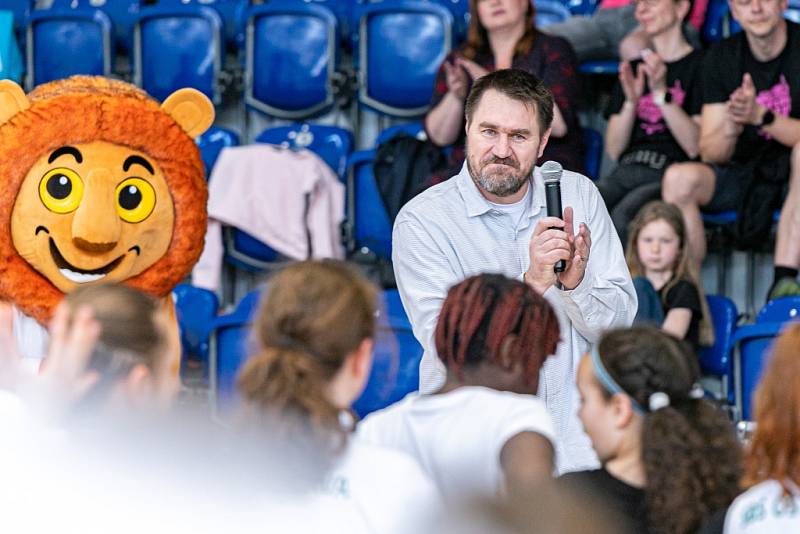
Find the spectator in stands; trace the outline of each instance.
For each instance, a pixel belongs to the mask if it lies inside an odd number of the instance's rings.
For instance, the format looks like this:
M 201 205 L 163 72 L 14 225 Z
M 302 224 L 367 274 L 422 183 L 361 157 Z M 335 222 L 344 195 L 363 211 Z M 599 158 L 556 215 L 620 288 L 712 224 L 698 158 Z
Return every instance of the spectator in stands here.
M 800 325 L 793 325 L 779 336 L 772 348 L 768 366 L 755 392 L 755 433 L 745 460 L 745 472 L 743 484 L 748 490 L 734 501 L 727 515 L 725 526 L 725 534 L 740 534 L 770 532 L 800 532 L 800 424 L 800 359 L 797 354 L 800 343 Z
M 681 212 L 676 206 L 658 201 L 654 201 L 644 206 L 632 223 L 626 254 L 626 259 L 636 289 L 639 306 L 635 322 L 652 322 L 679 339 L 686 340 L 696 353 L 701 345 L 708 346 L 713 345 L 713 329 L 707 304 L 700 282 L 691 267 L 686 240 L 685 228 Z
M 570 46 L 564 39 L 540 33 L 535 26 L 533 3 L 528 0 L 470 0 L 471 19 L 466 43 L 449 55 L 441 66 L 436 78 L 431 107 L 423 122 L 429 138 L 434 144 L 441 146 L 454 145 L 447 169 L 434 177 L 434 183 L 458 173 L 464 161 L 464 109 L 466 97 L 474 81 L 489 72 L 498 69 L 513 68 L 525 70 L 543 81 L 553 94 L 555 99 L 551 138 L 540 161 L 557 160 L 566 168 L 578 172 L 583 172 L 582 137 L 576 111 L 579 90 L 576 58 Z
M 602 200 L 591 180 L 581 175 L 565 170 L 560 184 L 565 218 L 546 217 L 544 183 L 535 163 L 547 146 L 553 114 L 553 95 L 534 75 L 514 68 L 489 73 L 475 82 L 465 104 L 467 161 L 458 175 L 421 193 L 402 208 L 394 224 L 392 260 L 400 294 L 417 338 L 425 349 L 420 369 L 420 388 L 423 394 L 438 391 L 446 381 L 446 369 L 437 355 L 433 336 L 442 303 L 449 287 L 474 274 L 491 271 L 522 280 L 550 301 L 559 317 L 562 336 L 555 355 L 545 364 L 538 390 L 556 424 L 558 469 L 564 471 L 596 465 L 596 459 L 574 413 L 578 402 L 573 380 L 577 361 L 606 328 L 631 324 L 636 311 L 636 297 L 620 244 Z M 558 260 L 566 260 L 566 269 L 557 275 L 553 269 Z
M 284 446 L 296 457 L 287 456 L 291 478 L 322 476 L 321 495 L 313 494 L 306 512 L 319 513 L 321 508 L 334 511 L 352 532 L 403 532 L 416 513 L 437 502 L 437 493 L 432 483 L 413 460 L 398 452 L 360 443 L 350 436 L 353 421 L 347 410 L 364 389 L 371 367 L 376 311 L 376 288 L 342 263 L 331 260 L 322 262 L 302 262 L 291 265 L 270 279 L 269 288 L 259 307 L 253 327 L 258 346 L 257 353 L 246 362 L 238 380 L 238 388 L 247 406 L 246 421 L 273 445 Z
M 437 351 L 447 367 L 447 382 L 432 395 L 411 394 L 402 401 L 370 415 L 358 426 L 358 435 L 368 442 L 400 450 L 414 457 L 435 482 L 444 497 L 451 502 L 467 497 L 485 497 L 524 490 L 550 479 L 554 468 L 555 430 L 544 403 L 536 396 L 540 370 L 549 354 L 554 353 L 559 339 L 558 321 L 552 307 L 528 285 L 497 274 L 483 274 L 468 278 L 450 289 L 442 307 L 435 333 Z
M 645 50 L 640 61 L 630 62 L 624 61 L 620 64 L 619 83 L 615 86 L 607 112 L 610 116 L 605 137 L 605 148 L 610 157 L 618 162 L 617 167 L 597 184 L 622 242 L 626 242 L 627 226 L 642 206 L 649 201 L 660 198 L 662 174 L 670 163 L 694 159 L 698 156 L 699 118 L 702 99 L 700 80 L 702 53 L 687 42 L 681 30 L 682 21 L 691 6 L 688 0 L 644 0 L 636 3 L 635 16 L 653 43 L 654 51 Z
M 773 211 L 783 204 L 777 230 L 774 279 L 768 298 L 800 291 L 796 278 L 800 264 L 800 26 L 783 18 L 787 0 L 730 0 L 732 15 L 741 24 L 743 31 L 717 44 L 708 52 L 704 61 L 704 102 L 701 115 L 700 154 L 704 163 L 681 163 L 672 165 L 665 171 L 662 198 L 679 206 L 686 220 L 690 249 L 698 267 L 707 253 L 701 209 L 711 212 L 738 210 L 736 231 L 739 246 L 760 246 L 769 234 L 773 219 Z
M 642 50 L 653 46 L 652 37 L 641 25 L 637 25 L 638 20 L 634 15 L 637 3 L 651 0 L 601 0 L 599 7 L 591 16 L 574 16 L 563 22 L 545 26 L 541 30 L 549 34 L 563 37 L 569 41 L 576 53 L 579 61 L 616 59 L 631 60 L 638 58 Z M 682 25 L 684 36 L 696 47 L 700 47 L 699 31 L 704 21 L 708 0 L 696 0 L 692 5 L 689 21 Z
M 629 329 L 611 331 L 603 335 L 597 348 L 585 355 L 580 364 L 577 381 L 582 400 L 579 416 L 603 464 L 602 469 L 565 475 L 560 480 L 576 491 L 594 494 L 606 502 L 607 507 L 629 518 L 629 532 L 647 532 L 675 534 L 694 533 L 717 510 L 724 510 L 735 497 L 740 469 L 740 451 L 732 426 L 724 413 L 717 407 L 704 399 L 696 360 L 677 339 L 653 327 L 641 326 Z

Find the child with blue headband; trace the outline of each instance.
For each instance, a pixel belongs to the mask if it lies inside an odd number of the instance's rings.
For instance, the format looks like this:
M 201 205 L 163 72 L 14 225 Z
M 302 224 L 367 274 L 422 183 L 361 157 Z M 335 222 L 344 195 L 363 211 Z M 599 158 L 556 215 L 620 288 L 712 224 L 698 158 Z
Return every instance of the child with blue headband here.
M 731 423 L 720 409 L 703 398 L 696 358 L 675 338 L 653 326 L 642 326 L 609 331 L 581 362 L 577 373 L 577 384 L 582 403 L 579 416 L 602 464 L 601 469 L 568 474 L 559 479 L 574 490 L 592 495 L 602 500 L 605 506 L 628 520 L 628 532 L 677 534 L 696 533 L 713 515 L 723 513 L 737 493 L 741 454 Z

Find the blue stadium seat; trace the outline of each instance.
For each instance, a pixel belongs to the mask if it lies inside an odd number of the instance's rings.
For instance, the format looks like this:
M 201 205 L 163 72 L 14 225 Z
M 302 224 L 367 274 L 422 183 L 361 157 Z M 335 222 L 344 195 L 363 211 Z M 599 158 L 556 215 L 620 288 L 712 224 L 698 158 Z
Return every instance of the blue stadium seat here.
M 219 304 L 217 296 L 214 292 L 187 284 L 180 284 L 173 289 L 172 293 L 175 304 L 182 350 L 182 360 L 184 361 L 188 358 L 196 359 L 203 363 L 206 372 L 209 355 L 209 334 L 213 326 L 213 322 L 217 315 Z
M 235 132 L 221 127 L 213 126 L 195 140 L 197 145 L 200 150 L 206 173 L 206 179 L 209 178 L 214 165 L 222 149 L 228 147 L 239 146 L 240 142 L 239 137 Z
M 11 79 L 18 83 L 22 82 L 23 73 L 25 68 L 21 51 L 18 44 L 17 33 L 14 27 L 14 16 L 12 12 L 0 9 L 0 79 Z
M 765 367 L 769 352 L 769 347 L 773 340 L 781 331 L 787 323 L 800 320 L 800 296 L 791 296 L 777 299 L 769 302 L 759 311 L 754 324 L 743 326 L 737 329 L 734 340 L 739 349 L 741 376 L 739 401 L 742 409 L 742 418 L 750 421 L 752 414 L 752 395 Z
M 132 41 L 133 27 L 141 7 L 141 0 L 80 0 L 83 6 L 87 4 L 92 7 L 102 10 L 111 20 L 114 32 L 115 44 L 121 50 L 130 53 L 132 46 Z M 73 3 L 76 0 L 65 0 Z
M 336 16 L 327 7 L 314 3 L 294 2 L 290 0 L 277 0 L 266 4 L 253 7 L 247 11 L 245 102 L 248 106 L 264 114 L 285 119 L 301 119 L 323 114 L 334 106 L 333 80 L 337 66 L 338 33 Z
M 450 11 L 454 19 L 455 41 L 456 43 L 463 42 L 466 36 L 470 20 L 469 6 L 470 0 L 435 0 L 436 2 L 445 7 Z
M 236 399 L 236 391 L 235 380 L 241 366 L 251 353 L 253 348 L 249 343 L 249 335 L 251 323 L 257 309 L 262 289 L 252 291 L 243 297 L 233 312 L 219 317 L 214 320 L 211 335 L 212 343 L 209 362 L 211 381 L 212 405 L 215 410 L 231 408 Z
M 597 60 L 595 61 L 590 61 L 584 62 L 579 65 L 579 71 L 586 74 L 609 75 L 616 75 L 619 71 L 619 61 L 613 60 Z
M 375 340 L 373 365 L 365 390 L 353 405 L 354 411 L 362 418 L 373 411 L 383 408 L 403 398 L 409 393 L 417 390 L 419 382 L 419 364 L 424 350 L 413 335 L 411 324 L 407 317 L 396 289 L 384 290 L 381 314 L 378 320 Z
M 398 134 L 403 133 L 416 138 L 424 129 L 422 122 L 412 122 L 410 123 L 400 124 L 389 127 L 381 131 L 378 135 L 375 143 L 375 147 L 389 140 Z
M 0 10 L 5 11 L 10 11 L 13 15 L 14 29 L 18 32 L 23 29 L 27 19 L 33 8 L 33 0 L 0 0 Z
M 728 402 L 734 402 L 733 373 L 733 362 L 732 357 L 738 312 L 735 303 L 729 298 L 718 295 L 707 295 L 706 297 L 714 330 L 714 346 L 702 348 L 699 352 L 699 360 L 701 368 L 704 374 L 711 375 L 722 378 L 724 386 L 723 395 Z
M 305 148 L 315 153 L 330 166 L 343 182 L 346 180 L 347 160 L 351 152 L 354 142 L 352 132 L 339 127 L 304 123 L 299 123 L 286 126 L 273 127 L 265 130 L 257 136 L 256 142 L 273 144 L 293 148 Z
M 556 0 L 533 0 L 535 8 L 536 27 L 543 27 L 548 25 L 565 21 L 572 15 L 568 7 L 560 1 Z
M 564 0 L 564 3 L 572 14 L 576 16 L 590 16 L 595 12 L 599 4 L 599 0 Z
M 80 7 L 75 9 L 59 8 L 33 11 L 28 19 L 26 35 L 26 45 L 27 85 L 29 89 L 46 82 L 63 78 L 78 74 L 97 75 L 109 75 L 111 71 L 111 61 L 114 53 L 111 42 L 112 28 L 109 18 L 101 10 Z
M 244 41 L 244 25 L 245 13 L 250 3 L 250 0 L 158 0 L 157 5 L 161 7 L 168 7 L 179 5 L 195 4 L 213 8 L 219 15 L 223 23 L 224 33 L 226 43 L 233 49 L 238 48 Z
M 364 150 L 353 153 L 349 161 L 350 175 L 348 186 L 348 221 L 352 229 L 352 241 L 349 245 L 350 249 L 373 253 L 378 259 L 391 260 L 391 250 L 392 227 L 382 199 L 380 195 L 374 178 L 372 164 L 375 157 L 375 150 Z
M 800 0 L 789 0 L 787 9 L 784 12 L 784 17 L 796 23 L 800 23 Z
M 583 137 L 585 154 L 584 159 L 584 165 L 586 170 L 587 176 L 593 180 L 598 180 L 604 151 L 602 134 L 596 130 L 589 128 L 583 128 Z
M 387 0 L 383 2 L 365 5 L 360 11 L 357 43 L 359 82 L 358 100 L 363 105 L 381 114 L 397 117 L 409 117 L 420 116 L 428 109 L 435 77 L 440 65 L 453 45 L 453 18 L 451 12 L 440 5 L 412 0 Z
M 216 104 L 221 103 L 221 91 L 219 81 L 223 57 L 222 21 L 216 11 L 208 7 L 189 4 L 184 6 L 143 8 L 138 15 L 134 29 L 133 63 L 134 82 L 158 100 L 163 100 L 179 88 L 192 87 L 202 92 Z

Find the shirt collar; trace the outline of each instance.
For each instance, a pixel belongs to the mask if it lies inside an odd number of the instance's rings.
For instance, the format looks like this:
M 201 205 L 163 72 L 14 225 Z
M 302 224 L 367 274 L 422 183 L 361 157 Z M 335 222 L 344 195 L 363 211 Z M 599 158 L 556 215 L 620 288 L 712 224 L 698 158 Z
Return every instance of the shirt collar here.
M 455 178 L 457 182 L 457 186 L 464 201 L 468 217 L 473 217 L 482 215 L 490 211 L 492 207 L 488 200 L 482 195 L 477 186 L 472 179 L 470 175 L 465 161 L 460 172 Z M 529 218 L 537 215 L 541 209 L 546 207 L 544 186 L 539 167 L 535 167 L 531 181 L 532 193 L 529 197 L 530 203 L 528 214 Z

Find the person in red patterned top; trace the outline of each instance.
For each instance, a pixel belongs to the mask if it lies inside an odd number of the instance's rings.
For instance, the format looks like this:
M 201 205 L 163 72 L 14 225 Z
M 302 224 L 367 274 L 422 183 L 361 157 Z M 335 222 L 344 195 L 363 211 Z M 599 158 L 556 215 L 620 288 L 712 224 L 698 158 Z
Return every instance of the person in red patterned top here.
M 459 173 L 465 157 L 464 103 L 473 81 L 491 71 L 506 68 L 522 69 L 540 78 L 553 94 L 555 99 L 554 116 L 550 140 L 539 162 L 554 160 L 559 162 L 567 169 L 582 173 L 582 138 L 575 108 L 578 97 L 577 59 L 570 45 L 565 39 L 540 33 L 535 26 L 533 5 L 527 0 L 470 0 L 471 21 L 466 42 L 446 58 L 437 75 L 430 109 L 424 120 L 425 129 L 431 142 L 440 146 L 454 145 L 447 169 L 433 178 L 435 183 Z

